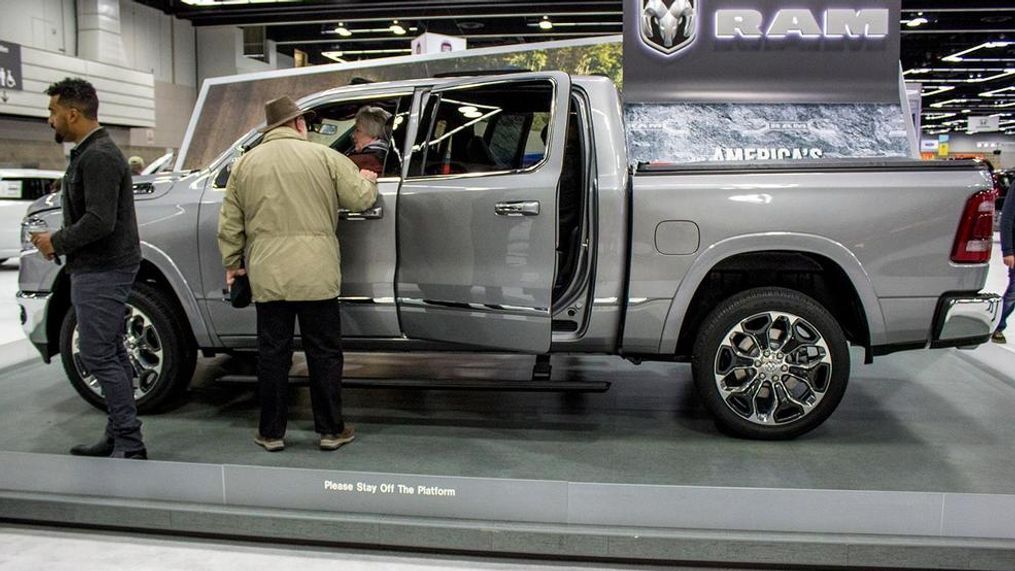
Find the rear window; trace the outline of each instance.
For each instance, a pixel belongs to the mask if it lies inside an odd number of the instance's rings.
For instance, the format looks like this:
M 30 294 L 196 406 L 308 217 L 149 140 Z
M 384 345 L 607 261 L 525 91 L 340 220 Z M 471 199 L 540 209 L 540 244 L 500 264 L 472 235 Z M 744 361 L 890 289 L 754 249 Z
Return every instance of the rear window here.
M 12 178 L 0 180 L 0 200 L 35 200 L 50 193 L 51 191 L 55 190 L 54 181 L 59 179 L 41 178 Z

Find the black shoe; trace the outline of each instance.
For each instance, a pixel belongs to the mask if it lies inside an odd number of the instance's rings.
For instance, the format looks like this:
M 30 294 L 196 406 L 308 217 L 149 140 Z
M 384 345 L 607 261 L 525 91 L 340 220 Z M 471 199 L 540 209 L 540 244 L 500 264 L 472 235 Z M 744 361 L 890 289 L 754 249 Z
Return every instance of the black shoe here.
M 147 460 L 147 452 L 145 448 L 141 448 L 140 450 L 125 452 L 116 452 L 111 454 L 111 458 L 118 458 L 138 460 Z
M 99 442 L 91 445 L 78 445 L 71 448 L 70 454 L 77 456 L 100 457 L 108 457 L 113 453 L 114 447 L 114 443 L 113 439 L 104 436 Z

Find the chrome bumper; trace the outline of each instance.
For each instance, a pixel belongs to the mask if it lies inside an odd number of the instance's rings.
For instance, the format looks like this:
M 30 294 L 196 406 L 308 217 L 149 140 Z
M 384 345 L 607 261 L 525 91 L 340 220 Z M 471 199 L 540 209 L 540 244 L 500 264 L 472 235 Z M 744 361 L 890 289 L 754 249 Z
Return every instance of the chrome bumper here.
M 48 343 L 46 327 L 46 317 L 51 293 L 32 293 L 19 291 L 16 296 L 21 312 L 21 322 L 23 329 L 31 342 L 37 345 L 44 345 Z
M 980 344 L 986 342 L 999 323 L 1001 316 L 1002 300 L 1000 296 L 995 294 L 981 294 L 977 295 L 947 295 L 942 298 L 938 307 L 937 318 L 931 347 L 949 347 Z

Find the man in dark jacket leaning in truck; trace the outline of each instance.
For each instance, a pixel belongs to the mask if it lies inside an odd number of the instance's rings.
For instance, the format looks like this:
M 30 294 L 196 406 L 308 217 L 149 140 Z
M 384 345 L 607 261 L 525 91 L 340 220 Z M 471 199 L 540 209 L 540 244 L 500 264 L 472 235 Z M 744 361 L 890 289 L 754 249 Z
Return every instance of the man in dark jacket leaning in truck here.
M 108 410 L 108 420 L 104 435 L 96 444 L 75 446 L 70 452 L 75 455 L 141 459 L 147 459 L 134 399 L 133 372 L 124 344 L 126 302 L 142 259 L 133 198 L 131 172 L 126 159 L 97 119 L 98 99 L 94 87 L 83 79 L 68 78 L 50 86 L 45 93 L 50 96 L 49 121 L 58 143 L 75 142 L 62 186 L 63 228 L 54 233 L 33 234 L 32 242 L 47 259 L 66 255 L 66 267 L 71 279 L 71 298 L 78 324 L 80 356 L 84 368 L 99 381 Z
M 1007 289 L 1003 297 L 1002 318 L 991 339 L 996 343 L 1007 343 L 1003 332 L 1006 328 L 1007 320 L 1015 310 L 1015 181 L 1009 191 L 1002 210 L 1000 222 L 1000 231 L 1003 259 L 1009 273 L 1009 280 Z

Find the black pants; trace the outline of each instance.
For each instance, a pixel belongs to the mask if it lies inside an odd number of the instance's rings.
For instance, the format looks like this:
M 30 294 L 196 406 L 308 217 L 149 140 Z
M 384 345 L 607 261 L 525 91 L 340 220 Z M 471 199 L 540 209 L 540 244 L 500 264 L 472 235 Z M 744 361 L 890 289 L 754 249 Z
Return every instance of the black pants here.
M 261 410 L 259 428 L 261 435 L 268 438 L 282 438 L 286 431 L 288 411 L 288 376 L 292 362 L 295 319 L 299 318 L 303 347 L 306 353 L 309 370 L 312 407 L 316 432 L 323 434 L 340 434 L 344 429 L 341 411 L 341 382 L 343 366 L 339 304 L 336 299 L 318 301 L 287 301 L 256 303 L 258 343 L 258 379 Z
M 114 441 L 114 452 L 134 452 L 144 448 L 141 431 L 141 422 L 137 417 L 133 380 L 135 373 L 124 344 L 126 304 L 138 267 L 125 269 L 71 274 L 71 300 L 77 317 L 79 338 L 79 357 L 86 370 L 97 379 L 107 406 L 108 417 L 105 434 Z

